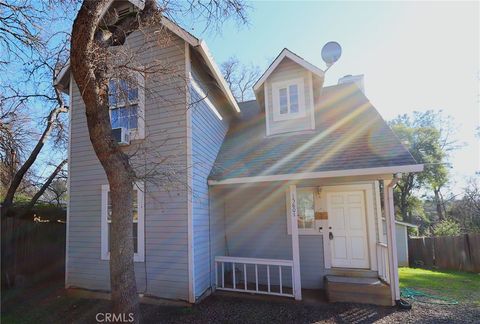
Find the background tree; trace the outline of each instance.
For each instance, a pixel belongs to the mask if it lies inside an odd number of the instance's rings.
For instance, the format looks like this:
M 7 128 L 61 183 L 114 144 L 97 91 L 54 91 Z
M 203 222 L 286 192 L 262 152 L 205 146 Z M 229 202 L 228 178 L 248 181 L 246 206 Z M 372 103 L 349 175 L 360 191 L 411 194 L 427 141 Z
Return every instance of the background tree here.
M 255 83 L 259 78 L 261 73 L 258 66 L 241 64 L 237 57 L 233 56 L 226 61 L 221 64 L 221 69 L 222 73 L 234 96 L 238 102 L 241 102 L 249 100 L 254 99 L 253 87 Z
M 445 219 L 445 214 L 446 210 L 442 192 L 449 180 L 448 167 L 449 152 L 450 152 L 458 147 L 457 141 L 451 139 L 454 128 L 450 118 L 444 118 L 440 111 L 429 110 L 425 112 L 414 112 L 412 116 L 404 115 L 399 116 L 389 123 L 392 129 L 409 150 L 418 163 L 424 163 L 424 171 L 418 174 L 412 173 L 404 173 L 395 190 L 395 201 L 398 208 L 401 219 L 412 223 L 414 212 L 419 210 L 418 200 L 414 198 L 416 194 L 423 193 L 427 195 L 433 194 L 433 198 L 436 208 L 436 215 L 439 220 Z
M 448 212 L 451 218 L 453 218 L 460 226 L 463 232 L 467 233 L 470 232 L 480 232 L 480 180 L 478 175 L 469 179 L 462 193 L 462 198 L 451 202 Z
M 58 3 L 23 0 L 19 1 L 0 2 L 0 88 L 0 172 L 2 176 L 0 192 L 1 211 L 2 263 L 2 286 L 14 283 L 15 274 L 8 270 L 12 258 L 6 254 L 7 249 L 14 254 L 15 226 L 15 220 L 7 235 L 6 217 L 18 218 L 22 216 L 11 207 L 21 198 L 27 202 L 27 206 L 33 206 L 42 192 L 44 182 L 54 176 L 56 167 L 61 164 L 66 154 L 66 133 L 67 128 L 65 114 L 68 110 L 64 96 L 54 88 L 52 83 L 56 74 L 66 60 L 65 46 L 69 35 L 59 29 L 52 31 L 47 25 L 63 17 L 66 13 Z M 39 174 L 39 169 L 52 170 L 52 174 L 45 176 Z M 46 167 L 36 169 L 39 160 Z M 11 69 L 23 73 L 10 73 Z M 46 150 L 48 154 L 40 154 Z
M 446 219 L 439 222 L 434 226 L 433 230 L 433 234 L 436 236 L 454 236 L 459 235 L 461 231 L 460 227 L 456 221 L 450 219 Z

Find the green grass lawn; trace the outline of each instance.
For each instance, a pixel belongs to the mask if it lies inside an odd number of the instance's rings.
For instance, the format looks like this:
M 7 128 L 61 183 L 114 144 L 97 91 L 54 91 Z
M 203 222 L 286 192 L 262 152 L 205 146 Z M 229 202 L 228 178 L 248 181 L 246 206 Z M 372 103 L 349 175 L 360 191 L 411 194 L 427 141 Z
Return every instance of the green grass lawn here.
M 480 274 L 442 270 L 429 270 L 417 268 L 405 268 L 399 268 L 400 288 L 411 288 L 432 294 L 449 298 L 453 298 L 462 303 L 472 303 L 480 306 Z

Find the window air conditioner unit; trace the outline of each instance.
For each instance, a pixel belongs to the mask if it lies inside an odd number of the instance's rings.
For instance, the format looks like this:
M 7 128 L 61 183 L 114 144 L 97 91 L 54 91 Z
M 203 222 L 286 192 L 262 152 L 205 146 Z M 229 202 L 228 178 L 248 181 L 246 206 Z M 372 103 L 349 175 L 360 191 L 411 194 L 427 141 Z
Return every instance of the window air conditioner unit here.
M 116 128 L 112 129 L 112 133 L 115 140 L 119 145 L 126 145 L 130 144 L 130 140 L 129 131 L 127 128 L 121 127 L 120 128 Z

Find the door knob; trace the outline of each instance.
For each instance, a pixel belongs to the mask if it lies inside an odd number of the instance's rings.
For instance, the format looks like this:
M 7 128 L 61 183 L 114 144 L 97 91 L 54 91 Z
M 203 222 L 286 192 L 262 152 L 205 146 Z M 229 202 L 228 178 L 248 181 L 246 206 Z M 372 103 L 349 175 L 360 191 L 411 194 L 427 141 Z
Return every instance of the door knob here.
M 329 232 L 329 239 L 332 240 L 333 240 L 333 236 L 334 237 L 332 232 Z

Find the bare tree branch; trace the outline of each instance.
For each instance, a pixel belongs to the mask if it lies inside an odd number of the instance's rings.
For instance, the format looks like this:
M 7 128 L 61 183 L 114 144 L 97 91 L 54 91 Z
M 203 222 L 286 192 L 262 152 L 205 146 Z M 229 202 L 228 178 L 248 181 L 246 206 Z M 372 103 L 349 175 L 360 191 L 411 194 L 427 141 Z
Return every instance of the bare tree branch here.
M 66 158 L 57 166 L 39 190 L 33 197 L 30 201 L 27 206 L 27 210 L 28 210 L 32 209 L 37 202 L 39 198 L 43 195 L 52 182 L 57 176 L 67 162 Z

